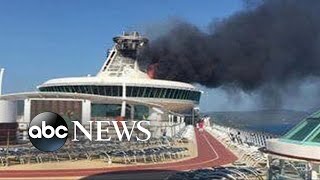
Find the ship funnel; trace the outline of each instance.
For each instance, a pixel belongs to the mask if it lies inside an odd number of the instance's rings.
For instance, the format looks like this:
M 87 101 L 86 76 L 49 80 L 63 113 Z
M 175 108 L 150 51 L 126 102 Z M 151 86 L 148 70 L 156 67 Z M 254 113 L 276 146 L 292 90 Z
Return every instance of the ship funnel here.
M 144 46 L 148 43 L 148 39 L 141 36 L 140 36 L 138 32 L 134 31 L 135 32 L 127 33 L 124 32 L 122 36 L 118 36 L 113 38 L 113 40 L 116 44 L 116 48 L 119 50 L 124 51 L 134 51 L 138 49 L 143 46 Z
M 5 69 L 3 68 L 1 68 L 0 73 L 0 95 L 2 95 L 2 91 L 3 81 L 3 77 Z
M 138 56 L 142 49 L 147 45 L 148 41 L 146 37 L 141 36 L 138 32 L 134 31 L 135 32 L 128 32 L 130 33 L 124 32 L 122 35 L 114 37 L 113 40 L 115 44 L 112 49 L 108 55 L 107 59 L 101 69 L 98 75 L 104 75 L 104 77 L 120 77 L 124 75 L 124 74 L 128 75 L 129 69 L 136 71 L 129 71 L 136 73 L 137 76 L 146 78 L 148 77 L 146 74 L 139 70 L 139 65 L 137 61 Z M 133 76 L 132 72 L 130 76 Z

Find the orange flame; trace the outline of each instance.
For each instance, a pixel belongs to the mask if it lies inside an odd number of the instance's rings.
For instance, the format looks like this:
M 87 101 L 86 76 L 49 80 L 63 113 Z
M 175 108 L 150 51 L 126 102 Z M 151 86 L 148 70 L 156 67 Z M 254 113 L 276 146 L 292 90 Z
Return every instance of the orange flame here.
M 147 69 L 147 74 L 151 79 L 155 79 L 156 77 L 156 72 L 158 65 L 158 63 L 153 63 L 155 64 L 150 64 Z

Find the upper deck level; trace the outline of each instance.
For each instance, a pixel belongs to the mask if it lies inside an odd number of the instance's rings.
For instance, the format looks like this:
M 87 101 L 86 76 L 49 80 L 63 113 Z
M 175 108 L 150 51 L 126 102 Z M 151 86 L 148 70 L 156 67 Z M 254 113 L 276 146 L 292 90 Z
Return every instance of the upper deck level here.
M 136 31 L 131 33 L 124 33 L 122 36 L 113 37 L 114 45 L 110 51 L 105 62 L 96 76 L 62 78 L 60 78 L 47 81 L 38 87 L 39 90 L 45 92 L 56 92 L 79 93 L 100 95 L 107 96 L 122 96 L 136 98 L 146 98 L 169 99 L 183 100 L 192 101 L 199 104 L 201 93 L 194 85 L 182 82 L 154 79 L 148 76 L 148 74 L 140 70 L 137 57 L 139 52 L 148 43 L 148 39 L 139 35 Z

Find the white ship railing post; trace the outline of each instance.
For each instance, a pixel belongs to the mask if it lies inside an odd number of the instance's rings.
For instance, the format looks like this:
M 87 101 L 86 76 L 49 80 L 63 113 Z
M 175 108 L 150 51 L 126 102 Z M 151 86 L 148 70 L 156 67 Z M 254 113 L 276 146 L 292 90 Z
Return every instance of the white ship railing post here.
M 2 95 L 3 79 L 3 77 L 5 69 L 3 68 L 1 68 L 0 73 L 0 95 Z
M 123 101 L 122 99 L 121 113 L 121 117 L 125 117 L 126 115 L 126 86 L 124 82 L 123 84 L 122 93 L 122 97 Z

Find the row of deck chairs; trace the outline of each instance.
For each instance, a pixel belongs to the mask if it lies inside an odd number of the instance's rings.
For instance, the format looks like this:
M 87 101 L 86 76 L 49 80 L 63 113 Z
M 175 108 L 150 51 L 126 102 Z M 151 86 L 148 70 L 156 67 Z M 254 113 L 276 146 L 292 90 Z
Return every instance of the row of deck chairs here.
M 269 173 L 272 178 L 273 179 L 292 179 L 297 180 L 310 179 L 306 177 L 311 176 L 313 175 L 311 173 L 310 175 L 306 167 L 307 166 L 306 162 L 289 161 L 289 160 L 283 162 L 285 163 L 281 164 L 279 160 L 280 159 L 276 159 L 272 161 L 271 160 L 270 169 Z M 320 179 L 316 177 L 311 178 L 312 177 L 310 177 L 311 179 Z
M 258 170 L 254 168 L 248 167 L 235 167 L 231 166 L 233 167 L 217 167 L 206 169 L 202 169 L 185 172 L 181 172 L 174 174 L 167 178 L 167 180 L 263 180 L 263 173 Z
M 187 125 L 189 126 L 186 126 L 178 133 L 174 136 L 174 140 L 175 138 L 177 142 L 182 143 L 188 143 L 188 142 L 193 140 L 195 136 L 194 129 L 195 128 L 191 125 Z
M 236 152 L 236 153 L 239 158 L 234 164 L 236 166 L 249 166 L 261 168 L 266 168 L 267 164 L 267 158 L 263 153 L 258 150 L 260 147 L 253 146 L 249 146 L 244 143 L 240 143 L 236 141 L 233 141 L 227 133 L 228 132 L 221 132 L 217 131 L 214 129 L 209 129 L 209 130 L 217 139 L 234 152 Z
M 189 156 L 189 152 L 187 148 L 173 146 L 169 144 L 164 144 L 160 139 L 152 139 L 148 142 L 143 143 L 139 142 L 109 142 L 102 144 L 101 142 L 97 143 L 88 141 L 83 143 L 68 143 L 62 148 L 56 152 L 50 153 L 41 152 L 30 145 L 12 148 L 10 147 L 8 151 L 4 149 L 0 149 L 0 165 L 5 166 L 19 164 L 52 162 L 69 161 L 74 161 L 82 159 L 92 160 L 97 159 L 101 160 L 109 164 L 116 163 L 122 163 L 126 164 L 133 163 L 154 163 L 173 159 L 177 159 Z

